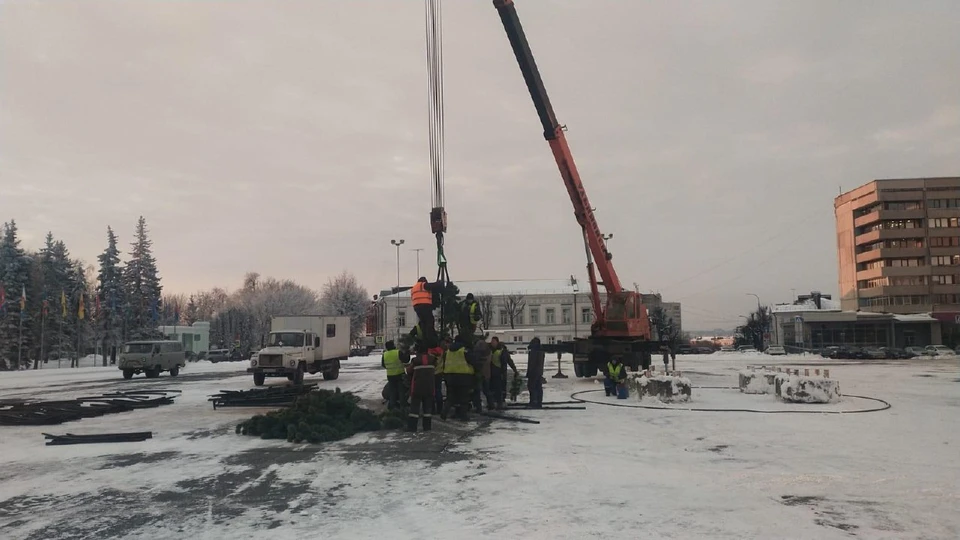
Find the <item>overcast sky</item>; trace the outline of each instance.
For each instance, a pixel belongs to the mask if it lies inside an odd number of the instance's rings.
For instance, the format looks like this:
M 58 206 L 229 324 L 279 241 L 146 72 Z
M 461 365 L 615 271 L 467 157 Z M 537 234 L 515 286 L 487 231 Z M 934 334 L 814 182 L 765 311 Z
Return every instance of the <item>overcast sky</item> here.
M 16 218 L 26 246 L 36 249 L 49 229 L 76 255 L 92 262 L 105 245 L 107 224 L 113 226 L 127 250 L 138 214 L 148 220 L 166 293 L 239 286 L 246 270 L 320 286 L 333 274 L 348 268 L 374 293 L 396 282 L 394 238 L 404 238 L 400 271 L 405 285 L 416 278 L 415 248 L 421 246 L 423 274 L 435 275 L 435 245 L 430 234 L 423 3 L 419 0 L 65 2 L 4 0 L 0 7 L 0 219 Z M 698 2 L 517 0 L 517 8 L 603 230 L 615 234 L 610 246 L 622 281 L 682 302 L 685 329 L 731 327 L 761 298 L 764 303 L 787 301 L 792 291 L 837 291 L 833 196 L 875 178 L 960 175 L 960 3 L 954 1 Z M 571 207 L 495 9 L 489 0 L 449 0 L 444 3 L 448 238 L 449 269 L 454 280 L 552 278 L 584 274 L 584 251 Z

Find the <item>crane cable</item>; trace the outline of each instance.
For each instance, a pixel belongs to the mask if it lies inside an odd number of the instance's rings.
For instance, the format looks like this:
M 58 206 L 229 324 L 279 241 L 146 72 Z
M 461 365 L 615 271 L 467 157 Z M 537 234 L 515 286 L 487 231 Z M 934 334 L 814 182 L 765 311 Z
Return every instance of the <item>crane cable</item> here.
M 429 148 L 431 183 L 431 230 L 435 234 L 437 245 L 437 281 L 445 284 L 450 281 L 444 249 L 444 234 L 446 230 L 446 216 L 444 206 L 444 115 L 443 88 L 442 25 L 441 0 L 425 0 L 426 54 L 426 61 L 428 84 L 428 108 Z M 444 296 L 441 292 L 439 328 L 444 329 Z

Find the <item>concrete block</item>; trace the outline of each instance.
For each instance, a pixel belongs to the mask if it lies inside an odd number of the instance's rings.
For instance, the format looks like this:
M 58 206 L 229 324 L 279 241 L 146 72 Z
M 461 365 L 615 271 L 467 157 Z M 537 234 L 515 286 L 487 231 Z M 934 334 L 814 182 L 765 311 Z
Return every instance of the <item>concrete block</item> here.
M 645 397 L 655 398 L 665 403 L 678 402 L 685 402 L 690 400 L 692 393 L 692 385 L 690 380 L 682 376 L 682 373 L 675 373 L 668 375 L 657 375 L 647 372 L 636 374 L 629 380 L 630 386 L 637 398 L 641 400 Z
M 775 387 L 775 380 L 778 372 L 763 366 L 759 369 L 751 368 L 739 372 L 739 387 L 741 392 L 747 394 L 770 394 L 774 393 Z
M 775 394 L 777 398 L 785 402 L 798 403 L 834 403 L 842 400 L 838 381 L 825 376 L 816 376 L 800 375 L 798 370 L 794 373 L 782 373 L 777 375 L 775 379 Z M 806 369 L 804 373 L 810 373 Z

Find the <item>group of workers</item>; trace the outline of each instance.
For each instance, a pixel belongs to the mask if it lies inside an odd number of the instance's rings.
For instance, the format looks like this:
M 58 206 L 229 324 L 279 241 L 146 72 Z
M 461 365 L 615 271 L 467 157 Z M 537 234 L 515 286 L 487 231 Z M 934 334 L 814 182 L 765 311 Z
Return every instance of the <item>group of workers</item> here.
M 431 431 L 433 413 L 438 412 L 445 421 L 451 414 L 466 421 L 470 410 L 481 413 L 485 397 L 487 411 L 504 410 L 507 390 L 508 368 L 519 378 L 520 374 L 505 344 L 495 336 L 488 342 L 485 335 L 476 335 L 482 317 L 480 306 L 471 292 L 460 304 L 457 316 L 458 335 L 452 339 L 439 337 L 435 327 L 433 295 L 443 289 L 444 283 L 430 283 L 422 276 L 411 289 L 411 300 L 419 321 L 409 333 L 413 347 L 399 347 L 393 340 L 386 343 L 381 365 L 387 370 L 387 397 L 389 409 L 407 409 L 407 429 L 415 432 L 422 420 L 423 431 Z M 531 407 L 542 406 L 544 353 L 537 337 L 529 343 L 527 378 Z

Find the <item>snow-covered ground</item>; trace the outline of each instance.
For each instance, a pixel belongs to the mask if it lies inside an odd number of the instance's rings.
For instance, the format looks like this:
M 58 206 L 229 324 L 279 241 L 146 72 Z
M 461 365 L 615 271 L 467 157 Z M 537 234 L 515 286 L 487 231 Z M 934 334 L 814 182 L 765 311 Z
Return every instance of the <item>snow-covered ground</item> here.
M 957 359 L 894 361 L 834 361 L 811 357 L 729 354 L 677 357 L 678 368 L 698 387 L 691 402 L 662 409 L 635 408 L 659 403 L 605 397 L 599 381 L 547 378 L 545 401 L 562 401 L 585 389 L 586 410 L 524 411 L 516 414 L 542 421 L 538 426 L 500 421 L 436 422 L 432 434 L 369 434 L 328 445 L 298 445 L 234 435 L 233 427 L 258 409 L 212 409 L 206 398 L 217 390 L 251 388 L 245 363 L 192 363 L 176 378 L 122 380 L 116 367 L 0 373 L 0 398 L 64 398 L 138 387 L 182 389 L 176 404 L 46 427 L 0 427 L 0 537 L 23 539 L 86 538 L 418 538 L 725 538 L 960 538 L 960 415 L 960 377 Z M 739 369 L 758 365 L 829 368 L 844 394 L 886 399 L 893 407 L 882 412 L 850 413 L 877 404 L 854 397 L 835 404 L 810 406 L 780 403 L 770 395 L 743 395 L 734 389 Z M 375 356 L 346 361 L 339 381 L 321 382 L 321 387 L 353 390 L 375 405 L 385 377 Z M 155 438 L 139 443 L 45 447 L 41 433 L 153 430 Z M 815 410 L 838 414 L 770 414 L 779 411 Z M 723 412 L 718 409 L 748 409 L 766 412 Z

